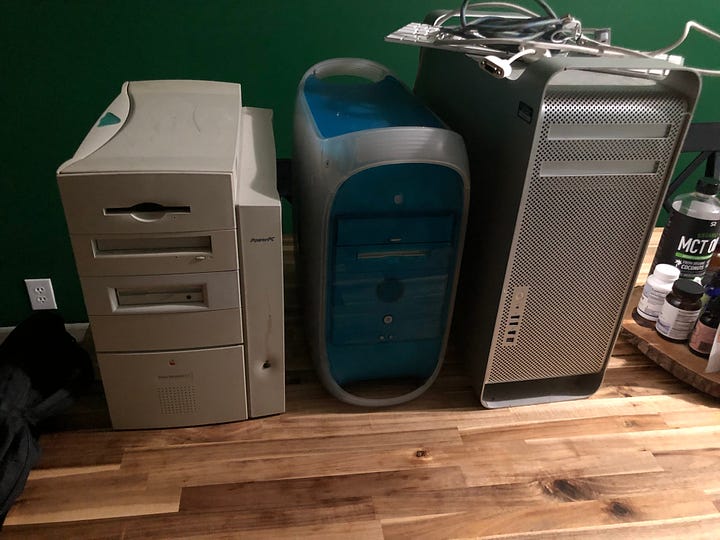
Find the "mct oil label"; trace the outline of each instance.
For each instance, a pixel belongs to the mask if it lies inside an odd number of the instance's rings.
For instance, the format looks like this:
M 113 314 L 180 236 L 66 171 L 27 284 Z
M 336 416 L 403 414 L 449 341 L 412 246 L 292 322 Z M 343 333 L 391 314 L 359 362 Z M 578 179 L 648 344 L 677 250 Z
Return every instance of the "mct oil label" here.
M 680 270 L 680 277 L 690 279 L 703 276 L 717 247 L 720 222 L 693 218 L 673 211 L 668 222 L 658 247 L 655 263 L 663 263 L 672 264 Z

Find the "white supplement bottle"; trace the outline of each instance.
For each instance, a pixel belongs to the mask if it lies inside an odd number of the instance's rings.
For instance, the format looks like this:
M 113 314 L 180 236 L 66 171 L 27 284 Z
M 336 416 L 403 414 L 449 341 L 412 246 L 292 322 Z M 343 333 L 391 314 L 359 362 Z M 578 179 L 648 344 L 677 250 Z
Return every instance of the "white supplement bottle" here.
M 665 264 L 658 264 L 655 268 L 653 273 L 647 278 L 641 297 L 636 308 L 632 314 L 635 321 L 639 324 L 646 327 L 654 327 L 659 315 L 667 295 L 671 292 L 673 284 L 680 276 L 680 270 L 673 265 Z

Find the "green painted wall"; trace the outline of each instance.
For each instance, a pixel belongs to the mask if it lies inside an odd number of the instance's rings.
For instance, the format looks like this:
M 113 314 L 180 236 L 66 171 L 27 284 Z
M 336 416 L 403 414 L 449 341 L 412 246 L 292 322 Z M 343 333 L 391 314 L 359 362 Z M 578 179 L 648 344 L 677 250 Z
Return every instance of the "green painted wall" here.
M 13 326 L 31 314 L 22 279 L 30 277 L 51 277 L 61 313 L 68 322 L 87 321 L 55 179 L 56 167 L 71 156 L 89 128 L 127 80 L 183 78 L 242 82 L 244 104 L 273 109 L 278 157 L 290 157 L 292 109 L 296 85 L 304 71 L 315 62 L 335 56 L 357 56 L 381 61 L 412 85 L 417 63 L 417 49 L 383 42 L 384 35 L 411 21 L 419 21 L 430 9 L 459 7 L 460 0 L 278 0 L 271 2 L 231 0 L 0 0 L 0 263 L 0 326 Z M 558 13 L 573 13 L 587 26 L 612 26 L 615 44 L 648 49 L 658 48 L 677 39 L 686 19 L 695 19 L 720 31 L 720 5 L 717 0 L 603 0 L 550 1 Z M 693 64 L 720 68 L 720 44 L 695 34 L 681 50 Z M 697 121 L 720 121 L 720 80 L 707 78 L 696 116 Z

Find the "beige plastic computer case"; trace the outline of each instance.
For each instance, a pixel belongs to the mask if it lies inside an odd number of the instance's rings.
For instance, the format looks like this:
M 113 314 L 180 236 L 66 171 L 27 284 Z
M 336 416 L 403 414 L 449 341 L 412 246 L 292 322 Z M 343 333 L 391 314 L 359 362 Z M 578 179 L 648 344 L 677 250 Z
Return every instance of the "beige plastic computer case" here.
M 127 83 L 86 137 L 73 157 L 58 169 L 58 181 L 113 426 L 117 428 L 173 427 L 239 420 L 284 412 L 284 367 L 281 208 L 276 186 L 272 111 L 242 107 L 239 84 L 196 81 L 148 81 Z

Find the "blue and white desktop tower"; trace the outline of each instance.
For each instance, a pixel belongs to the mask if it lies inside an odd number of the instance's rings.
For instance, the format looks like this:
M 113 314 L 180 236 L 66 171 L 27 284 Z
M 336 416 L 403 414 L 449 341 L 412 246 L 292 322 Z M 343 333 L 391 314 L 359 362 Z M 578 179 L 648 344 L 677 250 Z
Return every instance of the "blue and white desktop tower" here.
M 468 164 L 463 140 L 418 101 L 406 87 L 384 67 L 368 60 L 343 58 L 324 61 L 312 67 L 302 78 L 297 95 L 294 125 L 294 205 L 296 233 L 296 255 L 311 351 L 322 383 L 337 399 L 357 405 L 380 406 L 397 404 L 420 396 L 432 383 L 440 369 L 445 352 L 459 270 L 469 198 Z M 381 381 L 412 381 L 412 386 L 388 392 Z M 380 395 L 353 392 L 364 380 L 364 391 L 385 389 Z

